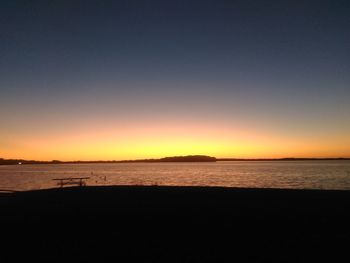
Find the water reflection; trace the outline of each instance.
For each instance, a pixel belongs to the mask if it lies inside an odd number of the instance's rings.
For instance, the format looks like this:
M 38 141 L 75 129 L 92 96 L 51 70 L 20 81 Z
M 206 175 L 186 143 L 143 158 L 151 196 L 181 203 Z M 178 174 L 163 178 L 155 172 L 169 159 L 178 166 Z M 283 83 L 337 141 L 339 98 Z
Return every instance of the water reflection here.
M 115 164 L 65 164 L 0 166 L 0 189 L 6 189 L 23 190 L 49 188 L 56 187 L 56 183 L 51 179 L 70 177 L 91 177 L 87 181 L 87 185 L 169 185 L 192 186 L 216 186 L 239 187 L 303 188 L 316 189 L 350 189 L 350 161 L 343 160 L 341 161 L 280 161 L 276 162 L 266 161 L 255 162 L 251 161 L 239 162 L 193 163 L 137 163 L 129 164 L 125 163 Z

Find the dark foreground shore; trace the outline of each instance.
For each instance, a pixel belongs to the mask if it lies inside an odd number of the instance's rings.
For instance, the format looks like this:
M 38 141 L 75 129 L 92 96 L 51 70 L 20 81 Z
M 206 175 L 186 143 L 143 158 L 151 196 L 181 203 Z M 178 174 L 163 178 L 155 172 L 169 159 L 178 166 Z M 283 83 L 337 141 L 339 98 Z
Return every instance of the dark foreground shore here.
M 34 262 L 103 262 L 110 259 L 116 262 L 184 262 L 308 262 L 318 260 L 326 260 L 330 262 L 344 262 L 349 259 L 350 235 L 350 191 L 344 191 L 212 188 L 200 187 L 156 187 L 117 186 L 113 187 L 90 187 L 43 190 L 0 195 L 1 223 L 3 233 L 2 262 L 20 262 L 23 257 Z

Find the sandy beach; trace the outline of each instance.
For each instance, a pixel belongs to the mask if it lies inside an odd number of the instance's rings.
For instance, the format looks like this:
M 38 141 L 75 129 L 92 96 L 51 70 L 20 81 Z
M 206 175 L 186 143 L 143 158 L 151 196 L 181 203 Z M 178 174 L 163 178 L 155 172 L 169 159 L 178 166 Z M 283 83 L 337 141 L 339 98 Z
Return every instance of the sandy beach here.
M 47 259 L 47 255 L 55 262 L 70 261 L 103 260 L 107 258 L 129 262 L 136 260 L 146 262 L 231 262 L 240 258 L 247 262 L 304 262 L 312 260 L 329 259 L 335 262 L 346 254 L 346 248 L 350 240 L 349 212 L 350 202 L 350 191 L 344 191 L 265 189 L 253 189 L 202 187 L 174 187 L 115 186 L 111 187 L 89 187 L 54 189 L 5 194 L 1 194 L 0 201 L 3 225 L 9 226 L 6 236 L 8 251 L 16 250 L 25 252 L 28 258 Z M 7 257 L 14 259 L 19 254 L 11 253 Z

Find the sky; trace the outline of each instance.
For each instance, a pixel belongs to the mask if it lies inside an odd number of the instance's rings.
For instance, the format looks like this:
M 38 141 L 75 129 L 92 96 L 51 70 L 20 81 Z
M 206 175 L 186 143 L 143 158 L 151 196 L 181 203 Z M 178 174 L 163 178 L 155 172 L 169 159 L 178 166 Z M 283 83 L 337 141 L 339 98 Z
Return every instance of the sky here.
M 151 1 L 122 0 L 118 1 L 29 1 L 0 1 L 0 157 L 45 160 L 112 160 L 154 158 L 177 155 L 202 154 L 220 157 L 251 158 L 306 157 L 350 157 L 350 2 L 345 0 L 313 1 L 255 1 L 251 0 L 237 1 Z

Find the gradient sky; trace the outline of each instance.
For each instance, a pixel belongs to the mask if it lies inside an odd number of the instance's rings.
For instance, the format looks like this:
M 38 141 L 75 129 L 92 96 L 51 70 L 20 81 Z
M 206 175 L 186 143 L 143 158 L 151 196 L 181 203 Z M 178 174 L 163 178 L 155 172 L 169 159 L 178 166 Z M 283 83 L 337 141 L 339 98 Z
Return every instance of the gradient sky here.
M 350 157 L 350 2 L 345 0 L 313 1 L 251 1 L 188 1 L 27 1 L 3 0 L 0 5 L 0 157 L 7 158 L 78 160 L 155 158 L 174 155 L 203 154 L 221 157 Z

